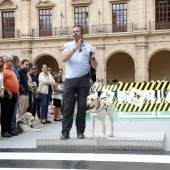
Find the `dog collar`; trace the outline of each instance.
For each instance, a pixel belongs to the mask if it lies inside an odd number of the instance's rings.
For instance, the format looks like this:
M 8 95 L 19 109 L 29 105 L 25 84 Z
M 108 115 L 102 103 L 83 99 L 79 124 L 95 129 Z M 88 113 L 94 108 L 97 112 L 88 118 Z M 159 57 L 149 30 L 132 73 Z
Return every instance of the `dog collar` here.
M 91 111 L 90 109 L 90 113 L 96 113 L 105 109 L 106 109 L 106 112 L 108 107 L 106 104 L 105 106 L 98 110 L 94 111 Z M 97 110 L 99 108 L 98 106 Z M 100 106 L 100 105 L 99 104 L 99 106 Z

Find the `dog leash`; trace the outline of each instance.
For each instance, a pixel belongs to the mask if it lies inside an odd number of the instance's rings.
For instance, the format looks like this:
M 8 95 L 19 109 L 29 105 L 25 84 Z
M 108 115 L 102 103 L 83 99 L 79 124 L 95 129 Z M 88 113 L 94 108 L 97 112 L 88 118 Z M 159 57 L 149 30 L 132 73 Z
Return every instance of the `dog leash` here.
M 108 107 L 106 104 L 105 106 L 98 110 L 94 111 L 91 111 L 90 109 L 90 113 L 96 113 L 101 111 L 105 109 L 106 109 L 106 112 Z

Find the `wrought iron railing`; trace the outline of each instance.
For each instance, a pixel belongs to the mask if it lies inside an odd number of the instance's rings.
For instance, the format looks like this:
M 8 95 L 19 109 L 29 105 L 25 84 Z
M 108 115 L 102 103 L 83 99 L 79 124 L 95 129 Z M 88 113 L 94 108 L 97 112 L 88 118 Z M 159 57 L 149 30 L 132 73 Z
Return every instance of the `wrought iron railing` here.
M 3 32 L 5 31 L 0 31 L 0 39 L 7 39 L 16 38 L 20 38 L 21 36 L 21 31 L 17 29 L 15 30 L 10 30 Z
M 142 28 L 142 24 L 134 23 L 135 22 L 130 22 L 125 25 L 119 25 L 103 24 L 91 25 L 88 27 L 84 28 L 85 35 L 86 34 L 95 34 L 114 33 L 119 33 L 119 34 L 127 32 L 134 32 L 139 30 L 139 28 Z M 72 31 L 73 27 L 65 26 L 67 27 L 54 27 L 48 30 L 36 28 L 32 28 L 31 35 L 31 37 L 38 37 L 57 36 L 65 36 L 72 35 Z M 170 29 L 170 22 L 167 22 L 157 23 L 154 21 L 148 21 L 147 26 L 146 24 L 145 30 L 152 31 L 159 30 Z M 3 33 L 5 32 L 0 31 L 0 39 L 15 38 L 20 38 L 22 35 L 20 30 L 18 29 L 10 31 Z
M 163 30 L 170 29 L 170 22 L 161 22 L 149 21 L 149 28 L 148 26 L 149 30 L 150 31 L 159 30 Z

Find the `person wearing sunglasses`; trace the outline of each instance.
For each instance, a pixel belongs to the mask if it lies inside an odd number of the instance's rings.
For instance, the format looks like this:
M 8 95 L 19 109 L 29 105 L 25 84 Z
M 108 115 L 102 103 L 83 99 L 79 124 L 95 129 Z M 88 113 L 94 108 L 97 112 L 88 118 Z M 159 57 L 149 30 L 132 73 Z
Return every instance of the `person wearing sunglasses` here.
M 33 95 L 33 107 L 32 114 L 35 118 L 36 114 L 37 111 L 37 115 L 39 119 L 41 119 L 40 110 L 41 103 L 40 98 L 37 98 L 35 92 Z M 31 74 L 30 75 L 32 79 L 32 82 L 35 82 L 37 84 L 37 88 L 39 84 L 39 74 L 37 70 L 37 66 L 33 65 L 33 67 L 31 69 Z M 36 92 L 36 89 L 35 90 Z
M 73 26 L 73 30 L 72 34 L 74 38 L 74 41 L 66 43 L 65 43 L 62 56 L 62 61 L 67 63 L 66 64 L 66 70 L 64 87 L 63 96 L 63 108 L 64 110 L 62 124 L 62 134 L 60 138 L 61 139 L 68 139 L 69 137 L 69 133 L 72 127 L 73 121 L 73 116 L 75 104 L 75 100 L 77 100 L 77 113 L 76 120 L 77 138 L 79 139 L 83 139 L 85 138 L 84 133 L 85 129 L 86 107 L 86 99 L 89 92 L 90 86 L 90 78 L 89 74 L 90 70 L 90 66 L 92 66 L 95 70 L 97 67 L 97 63 L 93 46 L 85 42 L 83 38 L 84 38 L 84 32 L 82 26 L 78 25 Z

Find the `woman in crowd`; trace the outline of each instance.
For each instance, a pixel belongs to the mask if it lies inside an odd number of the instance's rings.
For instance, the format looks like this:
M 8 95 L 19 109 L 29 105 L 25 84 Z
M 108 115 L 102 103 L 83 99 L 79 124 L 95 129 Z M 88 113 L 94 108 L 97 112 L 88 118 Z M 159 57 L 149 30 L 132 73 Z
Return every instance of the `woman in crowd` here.
M 31 69 L 33 66 L 30 62 L 29 64 L 29 69 L 27 71 L 28 80 L 29 92 L 29 97 L 28 95 L 29 99 L 29 106 L 27 110 L 27 112 L 29 112 L 33 114 L 33 113 L 32 107 L 33 109 L 32 105 L 33 107 L 32 93 L 36 88 L 37 86 L 38 85 L 34 82 L 32 82 L 32 77 L 31 79 L 30 73 Z
M 62 104 L 61 100 L 62 102 L 62 98 L 63 86 L 59 83 L 61 82 L 61 78 L 60 76 L 56 76 L 54 77 L 55 81 L 55 86 L 54 84 L 53 89 L 55 93 L 53 96 L 53 106 L 55 106 L 54 111 L 54 121 L 58 121 L 63 120 L 59 117 L 60 113 L 62 113 Z
M 0 57 L 0 98 L 4 96 L 4 89 L 3 76 L 3 72 L 4 62 L 2 57 Z
M 52 76 L 48 71 L 48 69 L 47 65 L 44 64 L 42 67 L 42 71 L 39 76 L 39 85 L 37 89 L 37 91 L 39 91 L 41 95 L 41 103 L 42 101 L 41 108 L 41 120 L 42 124 L 51 123 L 51 122 L 48 118 L 48 114 L 47 116 L 48 111 L 48 107 L 50 102 L 51 94 L 53 91 L 53 86 L 55 83 L 55 81 Z

